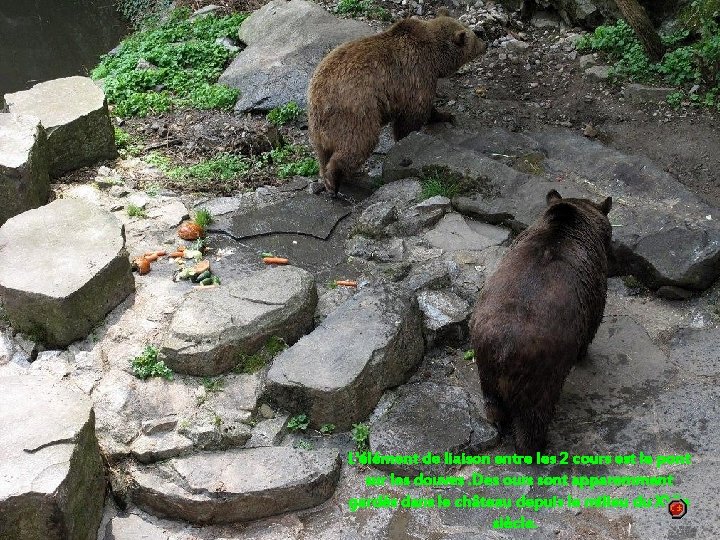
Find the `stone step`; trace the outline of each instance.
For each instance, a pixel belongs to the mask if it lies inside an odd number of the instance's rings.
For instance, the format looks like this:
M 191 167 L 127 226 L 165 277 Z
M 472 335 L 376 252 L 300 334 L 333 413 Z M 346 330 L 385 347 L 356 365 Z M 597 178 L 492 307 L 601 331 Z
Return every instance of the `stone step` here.
M 8 220 L 0 229 L 0 297 L 13 327 L 50 347 L 65 347 L 74 341 L 85 337 L 113 309 L 134 290 L 134 281 L 125 244 L 124 227 L 113 215 L 94 205 L 71 199 L 58 199 L 45 206 L 25 212 Z
M 383 403 L 371 425 L 369 441 L 371 451 L 386 455 L 402 455 L 416 452 L 420 457 L 430 452 L 442 458 L 445 452 L 478 454 L 496 444 L 499 438 L 497 430 L 485 420 L 481 409 L 474 403 L 466 389 L 443 382 L 426 381 L 402 386 Z M 421 473 L 435 476 L 452 468 L 444 465 L 420 465 L 397 465 L 384 467 L 401 475 Z
M 113 130 L 104 93 L 89 77 L 72 76 L 48 81 L 36 84 L 32 89 L 4 95 L 10 113 L 33 115 L 38 118 L 47 131 L 48 139 L 49 171 L 51 176 L 59 176 L 68 171 L 106 159 L 111 159 L 117 156 Z
M 269 337 L 276 336 L 291 344 L 311 329 L 317 298 L 315 279 L 309 272 L 293 266 L 282 266 L 259 271 L 244 279 L 224 282 L 221 287 L 209 290 L 197 289 L 188 294 L 174 315 L 159 355 L 174 372 L 200 376 L 218 375 L 229 371 L 237 365 L 241 353 L 252 354 L 262 347 Z
M 304 412 L 308 415 L 312 426 L 319 428 L 322 424 L 332 423 L 342 430 L 363 419 L 372 411 L 385 390 L 403 384 L 415 369 L 422 358 L 424 349 L 420 313 L 415 299 L 407 299 L 388 287 L 378 286 L 363 289 L 328 315 L 318 328 L 275 358 L 268 375 L 264 396 L 279 407 L 294 413 Z
M 146 511 L 158 516 L 201 524 L 228 523 L 254 520 L 286 512 L 310 508 L 327 500 L 333 493 L 340 474 L 341 459 L 337 449 L 326 449 L 309 451 L 287 447 L 266 447 L 260 448 L 202 453 L 187 457 L 175 458 L 160 464 L 145 466 L 132 466 L 129 472 L 131 479 L 130 495 L 134 503 Z
M 64 540 L 70 538 L 93 538 L 100 523 L 104 501 L 105 483 L 102 460 L 94 430 L 94 415 L 90 399 L 80 392 L 50 377 L 37 373 L 31 375 L 0 376 L 0 425 L 3 431 L 0 447 L 0 538 L 18 540 Z
M 48 201 L 50 189 L 48 170 L 47 136 L 37 117 L 30 116 L 0 113 L 0 199 L 3 203 L 0 207 L 0 226 L 8 219 L 27 210 L 43 205 Z
M 517 134 L 496 128 L 474 133 L 439 129 L 433 134 L 416 132 L 401 141 L 388 152 L 383 173 L 386 181 L 421 175 L 431 167 L 443 167 L 476 180 L 479 195 L 454 197 L 453 204 L 459 211 L 492 224 L 507 224 L 520 231 L 534 221 L 545 207 L 545 196 L 550 189 L 557 189 L 563 197 L 584 197 L 598 201 L 607 196 L 613 196 L 613 207 L 609 217 L 613 226 L 613 243 L 615 258 L 611 270 L 612 275 L 633 274 L 654 290 L 664 286 L 675 286 L 693 290 L 706 289 L 720 274 L 720 211 L 702 201 L 672 177 L 646 158 L 627 155 L 567 130 L 559 130 L 526 134 Z

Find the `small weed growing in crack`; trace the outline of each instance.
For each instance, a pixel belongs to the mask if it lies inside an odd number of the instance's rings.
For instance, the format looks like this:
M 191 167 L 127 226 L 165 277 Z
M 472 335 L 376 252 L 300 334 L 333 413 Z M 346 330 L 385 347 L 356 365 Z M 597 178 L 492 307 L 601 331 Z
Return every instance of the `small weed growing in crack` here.
M 335 424 L 330 423 L 326 423 L 328 424 L 323 424 L 320 429 L 320 433 L 324 435 L 329 435 L 333 433 L 336 428 Z
M 225 383 L 223 377 L 204 377 L 201 381 L 203 386 L 208 393 L 216 393 L 222 391 L 224 387 Z
M 288 347 L 282 338 L 273 335 L 260 350 L 255 353 L 250 355 L 246 354 L 242 354 L 238 355 L 238 362 L 233 370 L 234 373 L 241 374 L 251 374 L 257 372 L 270 362 L 275 356 Z
M 214 220 L 212 214 L 207 208 L 201 208 L 196 210 L 194 214 L 194 222 L 201 226 L 204 229 L 208 227 Z
M 369 443 L 370 429 L 368 425 L 364 423 L 359 423 L 357 424 L 353 424 L 351 432 L 351 436 L 355 442 L 356 446 L 359 451 L 366 451 L 369 447 Z
M 147 216 L 146 211 L 138 206 L 131 203 L 127 205 L 126 209 L 128 216 L 133 217 L 146 218 Z
M 164 361 L 157 359 L 158 353 L 158 348 L 148 344 L 140 355 L 131 360 L 132 369 L 135 376 L 143 380 L 157 376 L 162 377 L 168 380 L 172 380 L 173 376 L 173 372 L 165 365 Z
M 475 354 L 474 350 L 471 349 L 464 352 L 463 356 L 464 360 L 469 361 L 473 361 L 475 358 Z
M 302 440 L 298 440 L 294 445 L 295 449 L 296 448 L 307 450 L 313 450 L 314 448 L 314 444 L 309 441 Z
M 215 426 L 215 427 L 219 429 L 222 423 L 223 422 L 221 417 L 217 413 L 213 413 L 213 423 Z
M 291 431 L 305 431 L 309 424 L 309 420 L 306 414 L 299 414 L 290 418 L 287 424 L 287 429 Z

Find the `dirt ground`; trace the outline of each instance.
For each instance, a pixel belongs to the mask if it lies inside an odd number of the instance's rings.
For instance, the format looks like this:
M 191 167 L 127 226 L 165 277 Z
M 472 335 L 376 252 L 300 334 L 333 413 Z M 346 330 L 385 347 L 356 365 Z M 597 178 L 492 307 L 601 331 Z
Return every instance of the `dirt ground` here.
M 529 46 L 521 50 L 491 46 L 485 56 L 463 68 L 460 73 L 439 82 L 437 105 L 455 115 L 457 127 L 470 129 L 495 125 L 518 131 L 537 130 L 547 126 L 561 126 L 582 131 L 608 145 L 626 153 L 641 155 L 652 159 L 711 205 L 720 206 L 720 137 L 718 131 L 718 111 L 687 106 L 676 110 L 664 103 L 633 104 L 623 97 L 624 82 L 588 80 L 579 64 L 580 53 L 572 49 L 570 35 L 584 32 L 580 29 L 538 28 L 513 20 L 505 28 L 494 26 L 491 37 L 504 34 L 522 38 Z M 122 127 L 141 139 L 144 153 L 154 150 L 163 152 L 180 164 L 189 164 L 223 151 L 235 152 L 249 156 L 257 156 L 280 138 L 287 142 L 308 144 L 307 127 L 303 119 L 276 129 L 265 120 L 264 114 L 244 115 L 207 111 L 181 111 L 126 122 Z M 237 185 L 240 191 L 285 182 L 261 171 Z M 386 8 L 395 16 L 403 11 L 401 3 L 381 0 L 375 3 Z M 222 6 L 227 10 L 248 8 L 248 2 L 226 1 Z M 424 12 L 432 15 L 443 3 L 424 1 Z M 208 3 L 204 0 L 188 2 L 195 8 Z M 453 15 L 468 15 L 468 11 L 456 10 Z M 257 8 L 264 2 L 259 0 L 250 7 Z M 373 27 L 388 24 L 372 21 Z

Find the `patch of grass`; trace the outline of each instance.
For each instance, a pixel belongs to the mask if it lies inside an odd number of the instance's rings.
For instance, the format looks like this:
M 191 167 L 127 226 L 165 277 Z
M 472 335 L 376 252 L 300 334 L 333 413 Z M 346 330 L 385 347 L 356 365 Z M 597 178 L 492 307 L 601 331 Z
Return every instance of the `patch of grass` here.
M 215 427 L 219 429 L 223 421 L 222 420 L 221 416 L 214 412 L 213 415 L 213 423 Z
M 157 376 L 162 377 L 168 380 L 172 380 L 173 376 L 173 372 L 165 365 L 164 361 L 158 359 L 158 348 L 148 344 L 140 355 L 131 360 L 132 369 L 135 376 L 143 380 Z
M 440 176 L 431 176 L 421 180 L 422 194 L 422 199 L 424 200 L 436 196 L 444 196 L 451 199 L 459 193 L 459 187 L 455 183 Z
M 260 350 L 255 353 L 250 355 L 244 354 L 239 355 L 238 362 L 233 371 L 239 374 L 251 374 L 257 372 L 268 364 L 278 354 L 287 348 L 287 345 L 282 338 L 273 335 Z
M 441 195 L 452 199 L 455 195 L 460 195 L 477 193 L 482 195 L 486 198 L 490 198 L 498 196 L 498 190 L 487 177 L 473 177 L 466 174 L 462 174 L 447 167 L 434 165 L 422 167 L 419 177 L 421 183 L 423 200 L 437 195 Z
M 287 429 L 291 431 L 305 431 L 309 424 L 309 420 L 306 414 L 299 414 L 290 418 L 287 424 Z
M 168 157 L 158 152 L 151 152 L 144 159 L 147 163 L 156 167 L 166 174 L 170 179 L 177 180 L 188 186 L 200 189 L 211 185 L 223 184 L 233 188 L 236 180 L 251 169 L 251 163 L 247 158 L 226 152 L 217 154 L 211 158 L 192 165 L 173 165 Z
M 351 436 L 355 442 L 356 446 L 359 451 L 366 451 L 369 447 L 369 441 L 370 429 L 368 425 L 364 423 L 359 423 L 357 424 L 353 424 L 351 432 Z
M 326 423 L 321 426 L 320 431 L 323 435 L 329 435 L 333 433 L 336 428 L 335 424 L 330 423 Z
M 631 27 L 622 19 L 614 25 L 599 26 L 593 33 L 583 37 L 576 44 L 577 49 L 583 51 L 596 51 L 604 54 L 608 62 L 612 63 L 612 75 L 617 79 L 626 79 L 646 83 L 659 83 L 677 86 L 680 90 L 668 96 L 668 102 L 675 108 L 686 102 L 695 105 L 720 108 L 720 24 L 720 0 L 696 0 L 691 3 L 685 16 L 681 18 L 682 27 L 675 29 L 672 33 L 661 36 L 667 49 L 662 59 L 657 64 L 650 61 Z
M 125 148 L 129 143 L 131 138 L 129 134 L 120 127 L 114 127 L 114 137 L 116 146 L 118 149 Z
M 376 5 L 370 0 L 339 0 L 339 1 L 335 9 L 335 13 L 352 15 L 353 16 L 364 15 L 370 18 L 386 21 L 390 21 L 392 18 L 391 13 L 386 9 Z
M 194 214 L 194 222 L 201 226 L 204 229 L 208 227 L 214 220 L 212 214 L 207 208 L 201 208 L 196 210 Z
M 133 217 L 146 218 L 147 216 L 146 211 L 138 206 L 132 203 L 127 205 L 126 209 L 128 216 Z
M 319 165 L 307 147 L 300 145 L 284 145 L 262 154 L 260 158 L 260 163 L 267 166 L 271 165 L 275 167 L 277 176 L 281 178 L 285 178 L 296 175 L 301 176 L 316 176 L 319 172 Z
M 222 391 L 225 385 L 225 381 L 223 377 L 205 377 L 200 380 L 207 393 L 216 393 Z
M 108 100 L 115 107 L 114 113 L 120 116 L 145 116 L 152 113 L 159 113 L 175 107 L 193 107 L 201 109 L 231 109 L 240 93 L 236 90 L 216 83 L 217 79 L 235 54 L 214 41 L 219 38 L 236 36 L 239 27 L 247 16 L 244 12 L 221 17 L 212 14 L 189 21 L 190 10 L 177 8 L 166 20 L 147 23 L 144 28 L 125 39 L 114 53 L 103 56 L 99 64 L 90 74 L 94 80 L 104 79 L 104 90 Z
M 267 113 L 266 119 L 273 124 L 277 126 L 280 126 L 297 119 L 305 112 L 296 102 L 292 101 L 282 106 L 274 108 Z
M 471 349 L 466 351 L 465 351 L 463 355 L 464 360 L 469 361 L 473 361 L 475 358 L 475 351 Z

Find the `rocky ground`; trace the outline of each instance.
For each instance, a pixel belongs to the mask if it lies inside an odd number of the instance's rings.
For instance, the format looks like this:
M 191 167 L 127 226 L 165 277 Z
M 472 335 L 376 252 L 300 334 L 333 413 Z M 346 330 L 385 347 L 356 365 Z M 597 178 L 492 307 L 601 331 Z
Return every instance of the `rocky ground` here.
M 181 192 L 159 169 L 132 157 L 75 172 L 52 186 L 56 197 L 85 201 L 112 213 L 123 225 L 129 256 L 177 247 L 176 226 L 196 208 L 209 208 L 216 219 L 209 229 L 207 259 L 222 285 L 204 290 L 174 279 L 179 262 L 161 257 L 148 274 L 134 277 L 136 290 L 83 339 L 62 350 L 46 350 L 0 323 L 0 376 L 46 381 L 60 400 L 75 403 L 72 415 L 37 420 L 13 440 L 36 460 L 48 449 L 93 454 L 93 441 L 84 436 L 93 406 L 95 427 L 109 483 L 98 539 L 421 539 L 510 538 L 705 539 L 720 534 L 711 481 L 718 469 L 718 286 L 717 184 L 712 184 L 714 117 L 703 110 L 669 111 L 664 105 L 635 103 L 620 87 L 585 76 L 569 30 L 515 26 L 515 37 L 498 36 L 487 55 L 440 85 L 439 104 L 456 115 L 456 126 L 434 126 L 394 146 L 385 135 L 360 184 L 335 201 L 314 193 L 312 178 L 255 178 L 231 194 Z M 480 289 L 516 233 L 539 213 L 549 188 L 599 199 L 612 194 L 616 258 L 604 320 L 586 358 L 568 377 L 551 431 L 548 453 L 692 455 L 692 466 L 468 466 L 434 470 L 464 476 L 675 474 L 677 494 L 691 502 L 687 517 L 671 520 L 665 504 L 652 508 L 568 508 L 540 511 L 445 508 L 349 509 L 349 499 L 377 496 L 456 499 L 467 496 L 529 498 L 658 495 L 668 490 L 622 487 L 590 490 L 559 486 L 366 487 L 365 476 L 418 474 L 414 467 L 387 469 L 348 465 L 348 452 L 357 450 L 349 429 L 359 421 L 369 425 L 369 450 L 390 454 L 460 452 L 512 456 L 513 445 L 484 420 L 476 367 L 466 359 L 468 316 Z M 274 132 L 261 115 L 177 113 L 125 124 L 146 150 L 161 149 L 183 164 L 224 150 L 253 155 L 279 135 L 300 143 L 306 139 L 302 121 Z M 471 190 L 452 199 L 422 196 L 430 165 L 470 182 Z M 130 361 L 148 345 L 154 345 L 175 373 L 172 379 L 134 377 Z M 278 335 L 292 347 L 249 368 L 246 353 Z M 522 532 L 493 529 L 493 520 L 504 515 L 534 519 L 540 528 Z M 34 406 L 19 398 L 42 390 L 11 387 L 4 410 Z M 290 266 L 267 269 L 260 260 L 264 251 L 289 258 Z M 24 469 L 38 486 L 44 477 L 22 452 Z M 296 429 L 290 416 L 307 415 L 307 429 Z M 96 477 L 97 462 L 90 459 L 79 470 Z M 127 216 L 130 203 L 145 210 L 146 217 Z M 354 279 L 358 288 L 334 286 L 337 279 Z M 48 429 L 66 422 L 71 433 Z

